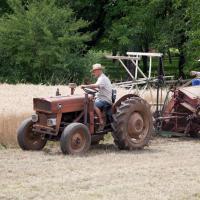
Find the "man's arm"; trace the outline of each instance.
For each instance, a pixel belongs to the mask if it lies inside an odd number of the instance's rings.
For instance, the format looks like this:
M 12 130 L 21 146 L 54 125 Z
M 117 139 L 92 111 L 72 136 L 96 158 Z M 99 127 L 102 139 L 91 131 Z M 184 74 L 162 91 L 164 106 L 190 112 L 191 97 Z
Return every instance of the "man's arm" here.
M 87 85 L 81 85 L 81 88 L 85 88 L 85 87 L 93 89 L 99 89 L 105 87 L 104 79 L 100 77 L 99 77 L 96 83 Z
M 81 85 L 81 88 L 85 88 L 98 89 L 100 88 L 99 84 L 90 84 L 88 85 Z
M 190 74 L 192 76 L 200 77 L 200 72 L 196 71 L 191 71 Z

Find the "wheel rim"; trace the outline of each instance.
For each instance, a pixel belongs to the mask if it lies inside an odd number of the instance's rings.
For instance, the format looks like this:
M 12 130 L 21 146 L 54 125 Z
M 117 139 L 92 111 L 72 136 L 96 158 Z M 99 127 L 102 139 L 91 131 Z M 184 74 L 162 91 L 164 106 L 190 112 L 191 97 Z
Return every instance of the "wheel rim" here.
M 78 130 L 72 135 L 71 140 L 71 148 L 73 151 L 78 152 L 82 150 L 86 144 L 86 139 L 83 132 L 80 130 Z
M 140 142 L 140 140 L 143 140 L 146 136 L 148 132 L 148 123 L 145 123 L 146 119 L 145 121 L 145 116 L 141 113 L 137 112 L 133 112 L 128 121 L 128 135 L 134 143 L 135 142 Z

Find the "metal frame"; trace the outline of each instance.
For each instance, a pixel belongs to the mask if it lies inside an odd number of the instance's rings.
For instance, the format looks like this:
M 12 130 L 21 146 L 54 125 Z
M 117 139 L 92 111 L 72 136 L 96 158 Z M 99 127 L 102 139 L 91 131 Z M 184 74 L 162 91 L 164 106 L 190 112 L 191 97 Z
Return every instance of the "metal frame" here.
M 122 87 L 128 89 L 127 92 L 128 94 L 131 93 L 138 95 L 142 97 L 144 97 L 143 96 L 147 90 L 149 91 L 151 100 L 148 102 L 153 106 L 152 109 L 154 109 L 155 103 L 153 102 L 153 98 L 152 85 L 156 86 L 157 90 L 157 103 L 156 101 L 157 106 L 156 110 L 158 110 L 158 104 L 162 104 L 162 99 L 159 100 L 159 98 L 162 98 L 162 92 L 161 90 L 161 95 L 159 95 L 161 86 L 160 82 L 162 82 L 162 80 L 172 79 L 174 77 L 172 76 L 166 76 L 162 75 L 162 78 L 159 73 L 157 77 L 153 77 L 152 74 L 152 62 L 153 58 L 158 58 L 162 61 L 163 54 L 161 53 L 155 53 L 135 52 L 127 52 L 127 56 L 106 56 L 106 58 L 111 59 L 118 60 L 127 72 L 131 78 L 133 80 L 116 83 L 115 82 L 114 86 Z M 148 73 L 146 76 L 144 72 L 143 72 L 139 62 L 144 56 L 148 58 L 149 68 Z M 134 66 L 135 70 L 135 72 L 133 75 L 123 61 L 128 60 L 132 62 Z
M 161 53 L 153 53 L 135 52 L 127 52 L 127 56 L 106 56 L 106 58 L 111 59 L 118 60 L 127 72 L 131 78 L 133 80 L 117 83 L 114 85 L 130 89 L 128 91 L 129 94 L 132 90 L 136 89 L 137 90 L 133 93 L 139 94 L 138 85 L 143 86 L 142 92 L 140 92 L 140 96 L 149 86 L 149 83 L 156 82 L 157 80 L 157 78 L 152 77 L 152 59 L 156 57 L 158 58 L 162 58 L 163 54 Z M 148 75 L 145 75 L 145 74 L 142 70 L 139 64 L 139 62 L 143 56 L 149 58 L 149 66 Z M 135 68 L 135 74 L 133 75 L 123 61 L 124 60 L 130 60 L 133 64 Z M 170 76 L 168 76 L 164 78 L 170 78 Z

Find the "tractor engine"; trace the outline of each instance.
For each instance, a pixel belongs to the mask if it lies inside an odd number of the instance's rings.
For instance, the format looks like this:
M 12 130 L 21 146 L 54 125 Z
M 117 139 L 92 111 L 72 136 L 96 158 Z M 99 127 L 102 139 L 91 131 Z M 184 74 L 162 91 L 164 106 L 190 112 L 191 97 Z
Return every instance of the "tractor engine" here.
M 84 96 L 76 95 L 70 95 L 63 97 L 59 96 L 46 98 L 34 98 L 33 101 L 33 107 L 36 113 L 32 115 L 32 121 L 34 122 L 33 126 L 33 130 L 36 132 L 48 134 L 53 135 L 57 135 L 61 128 L 71 123 L 74 121 L 78 121 L 76 119 L 84 108 Z

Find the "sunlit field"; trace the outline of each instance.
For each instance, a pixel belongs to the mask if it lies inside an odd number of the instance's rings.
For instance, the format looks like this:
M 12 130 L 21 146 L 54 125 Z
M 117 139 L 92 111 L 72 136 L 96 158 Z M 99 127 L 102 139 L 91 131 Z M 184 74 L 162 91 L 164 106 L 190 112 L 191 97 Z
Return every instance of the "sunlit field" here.
M 0 116 L 0 143 L 7 146 L 11 145 L 12 146 L 16 144 L 16 132 L 17 128 L 23 119 L 24 119 L 29 116 L 33 113 L 33 98 L 36 97 L 46 97 L 55 96 L 56 90 L 58 87 L 59 89 L 61 94 L 65 95 L 70 93 L 70 89 L 66 86 L 55 86 L 33 85 L 29 85 L 21 84 L 15 85 L 1 84 L 0 87 L 0 97 L 1 95 L 0 111 L 1 115 Z M 81 89 L 77 88 L 76 92 L 82 93 Z
M 70 94 L 70 89 L 66 86 L 22 85 L 24 84 L 14 85 L 2 84 L 0 87 L 1 102 L 0 107 L 0 172 L 1 176 L 0 183 L 0 199 L 4 200 L 17 199 L 35 199 L 54 200 L 52 199 L 67 200 L 79 199 L 82 200 L 104 200 L 111 199 L 116 200 L 127 199 L 146 200 L 158 200 L 175 199 L 179 200 L 188 199 L 200 200 L 200 176 L 199 165 L 200 145 L 198 140 L 182 138 L 171 138 L 169 139 L 157 137 L 150 141 L 149 147 L 139 151 L 120 151 L 113 143 L 112 138 L 107 139 L 100 144 L 92 147 L 83 157 L 76 157 L 62 154 L 59 143 L 49 143 L 43 150 L 38 152 L 28 151 L 23 151 L 17 146 L 16 137 L 16 130 L 22 120 L 29 116 L 33 113 L 32 102 L 33 97 L 42 97 L 55 96 L 56 89 L 59 88 L 62 95 Z M 144 97 L 148 102 L 152 102 L 150 92 L 146 90 Z M 118 88 L 118 98 L 128 92 Z M 77 88 L 74 94 L 84 94 L 81 89 Z M 156 95 L 155 89 L 152 93 L 155 103 Z

